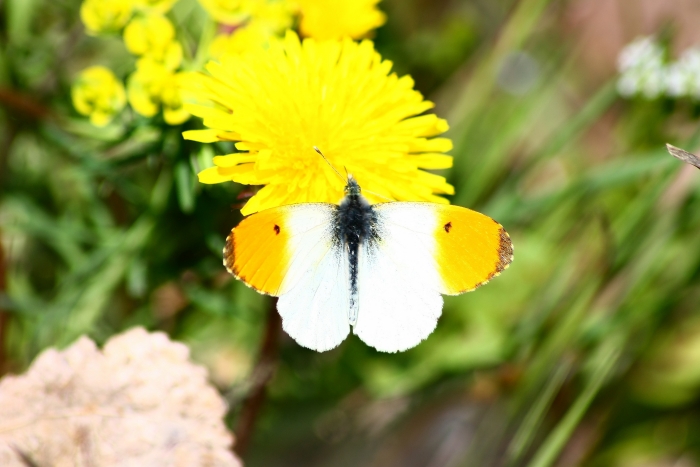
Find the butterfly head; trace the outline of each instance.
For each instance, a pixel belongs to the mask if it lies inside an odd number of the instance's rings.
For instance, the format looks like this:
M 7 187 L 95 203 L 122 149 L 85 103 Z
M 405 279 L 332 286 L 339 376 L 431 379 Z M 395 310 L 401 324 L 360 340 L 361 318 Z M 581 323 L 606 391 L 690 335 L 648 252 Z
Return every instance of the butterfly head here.
M 353 174 L 348 174 L 347 179 L 347 183 L 344 190 L 346 196 L 359 196 L 361 193 L 361 189 L 357 182 L 352 175 Z

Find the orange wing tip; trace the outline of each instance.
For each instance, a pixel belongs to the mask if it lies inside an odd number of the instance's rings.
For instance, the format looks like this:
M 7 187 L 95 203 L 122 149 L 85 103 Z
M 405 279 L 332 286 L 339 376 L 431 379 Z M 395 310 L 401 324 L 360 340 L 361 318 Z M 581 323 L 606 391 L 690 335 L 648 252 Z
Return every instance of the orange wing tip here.
M 513 254 L 514 248 L 509 234 L 505 230 L 501 225 L 500 229 L 499 260 L 496 266 L 497 268 L 496 275 L 500 274 L 504 270 L 508 268 L 513 260 L 514 255 Z
M 248 282 L 245 277 L 238 273 L 235 267 L 234 240 L 234 231 L 233 229 L 226 239 L 226 243 L 223 249 L 223 264 L 228 273 L 229 273 L 242 282 L 248 287 L 259 293 L 266 295 L 271 295 L 268 293 L 259 289 Z
M 223 249 L 223 264 L 227 271 L 228 272 L 238 278 L 234 270 L 234 265 L 233 242 L 233 231 L 227 236 L 225 245 Z
M 476 284 L 473 288 L 464 290 L 464 291 L 458 293 L 467 293 L 473 291 L 482 286 L 489 283 L 494 278 L 500 276 L 502 272 L 508 268 L 512 262 L 514 257 L 513 252 L 514 249 L 509 235 L 499 223 L 500 229 L 499 258 L 496 264 L 496 269 L 488 276 L 486 280 Z

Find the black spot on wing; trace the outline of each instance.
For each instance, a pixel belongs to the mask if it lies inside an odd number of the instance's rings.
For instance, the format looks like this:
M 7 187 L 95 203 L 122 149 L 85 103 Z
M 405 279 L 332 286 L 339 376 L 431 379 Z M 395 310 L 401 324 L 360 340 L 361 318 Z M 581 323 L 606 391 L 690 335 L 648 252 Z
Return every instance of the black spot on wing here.
M 275 224 L 273 228 L 274 232 L 275 230 L 276 235 L 279 235 L 280 231 L 280 227 L 279 226 Z
M 448 233 L 449 233 L 452 227 L 452 226 L 451 222 L 449 222 L 444 225 L 444 230 Z

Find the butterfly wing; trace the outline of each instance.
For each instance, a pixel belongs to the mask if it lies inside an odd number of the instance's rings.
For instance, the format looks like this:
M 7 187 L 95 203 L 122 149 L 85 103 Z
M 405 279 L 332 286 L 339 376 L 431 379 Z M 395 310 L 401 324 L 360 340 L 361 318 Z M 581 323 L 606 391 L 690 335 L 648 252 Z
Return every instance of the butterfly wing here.
M 309 264 L 307 270 L 303 272 L 297 284 L 287 292 L 281 295 L 278 301 L 277 308 L 283 320 L 283 328 L 299 345 L 321 352 L 337 347 L 349 335 L 350 327 L 348 316 L 350 304 L 349 283 L 349 265 L 344 249 L 339 246 L 323 244 L 315 247 L 312 255 L 321 259 Z
M 432 277 L 417 267 L 416 257 L 409 259 L 413 254 L 396 244 L 390 246 L 389 242 L 397 241 L 395 235 L 387 242 L 382 244 L 367 242 L 362 244 L 358 256 L 358 309 L 354 332 L 364 342 L 380 351 L 389 352 L 403 351 L 416 345 L 428 336 L 434 329 L 441 313 L 443 300 Z
M 277 307 L 283 322 L 283 329 L 301 345 L 319 351 L 324 351 L 340 345 L 349 332 L 348 316 L 349 310 L 349 265 L 343 247 L 334 239 L 333 222 L 337 206 L 324 203 L 305 203 L 279 207 L 259 212 L 244 219 L 228 236 L 224 250 L 224 264 L 229 272 L 257 291 L 279 297 Z
M 381 351 L 392 352 L 405 350 L 418 344 L 434 330 L 442 309 L 442 294 L 454 295 L 473 290 L 501 272 L 512 261 L 512 246 L 509 236 L 501 226 L 490 218 L 477 212 L 456 206 L 411 202 L 375 204 L 376 222 L 376 236 L 365 241 L 361 248 L 358 267 L 358 316 L 354 331 L 363 341 Z

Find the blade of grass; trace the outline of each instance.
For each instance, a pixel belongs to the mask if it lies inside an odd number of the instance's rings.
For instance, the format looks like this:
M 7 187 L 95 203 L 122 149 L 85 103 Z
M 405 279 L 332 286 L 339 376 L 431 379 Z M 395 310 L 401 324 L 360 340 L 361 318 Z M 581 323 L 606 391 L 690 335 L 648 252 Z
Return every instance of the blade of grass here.
M 448 117 L 448 121 L 455 127 L 468 127 L 473 119 L 479 114 L 479 110 L 486 107 L 493 89 L 498 68 L 507 54 L 522 47 L 525 40 L 530 36 L 540 17 L 551 0 L 522 0 L 517 5 L 502 33 L 487 58 L 481 60 L 470 81 Z
M 566 361 L 559 365 L 550 378 L 547 384 L 536 401 L 523 420 L 512 440 L 508 448 L 506 465 L 515 465 L 524 455 L 534 439 L 535 435 L 555 397 L 565 380 L 571 369 L 571 365 Z
M 527 467 L 548 467 L 552 465 L 569 439 L 603 385 L 608 379 L 621 353 L 623 340 L 616 336 L 603 343 L 592 359 L 592 368 L 591 375 L 583 390 L 566 414 L 542 444 Z

